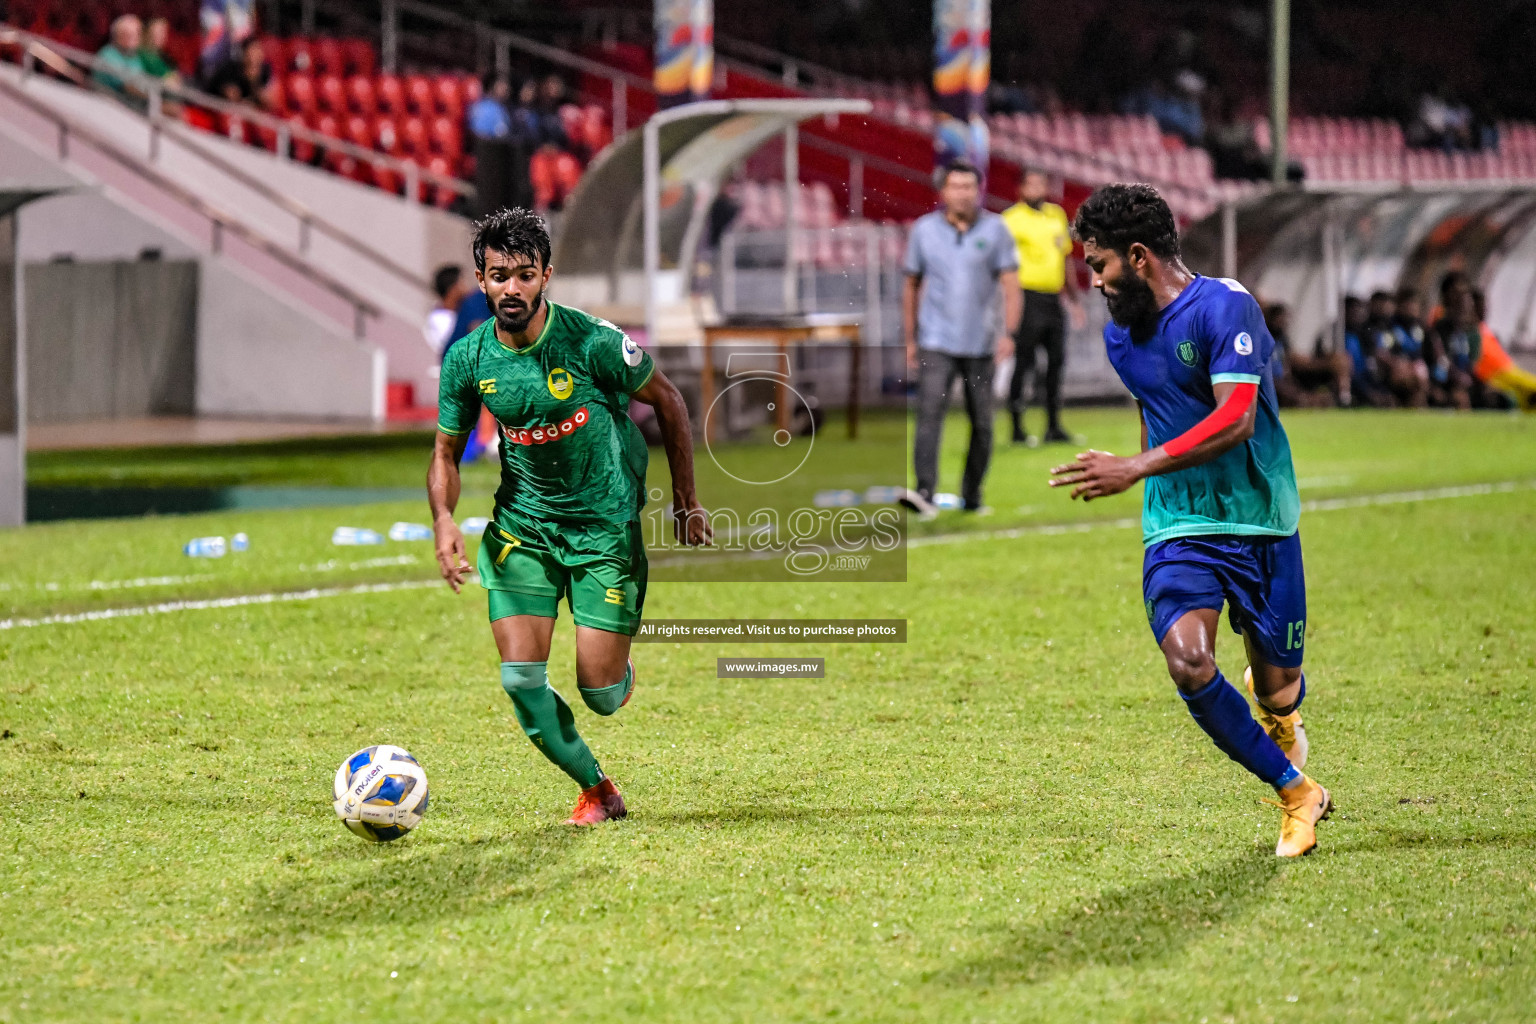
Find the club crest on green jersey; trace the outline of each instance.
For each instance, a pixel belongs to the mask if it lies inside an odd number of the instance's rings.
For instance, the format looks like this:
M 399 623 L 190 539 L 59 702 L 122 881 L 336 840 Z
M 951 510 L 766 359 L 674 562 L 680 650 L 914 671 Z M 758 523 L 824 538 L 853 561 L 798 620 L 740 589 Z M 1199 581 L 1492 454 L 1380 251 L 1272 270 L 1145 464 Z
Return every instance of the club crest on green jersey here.
M 1189 367 L 1195 366 L 1197 354 L 1195 344 L 1190 340 L 1187 339 L 1180 342 L 1176 347 L 1175 351 L 1178 358 L 1183 364 Z
M 550 371 L 546 381 L 549 392 L 557 399 L 562 401 L 570 397 L 573 391 L 574 384 L 569 371 L 559 367 L 555 367 Z

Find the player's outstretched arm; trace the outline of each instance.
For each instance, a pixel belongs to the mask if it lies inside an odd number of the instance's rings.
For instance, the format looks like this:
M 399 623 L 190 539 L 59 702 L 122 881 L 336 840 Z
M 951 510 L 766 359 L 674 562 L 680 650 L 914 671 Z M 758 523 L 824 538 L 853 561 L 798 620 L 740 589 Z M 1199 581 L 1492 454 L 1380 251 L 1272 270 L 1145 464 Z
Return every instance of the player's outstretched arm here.
M 460 496 L 461 484 L 459 464 L 468 441 L 469 434 L 453 435 L 437 431 L 427 477 L 428 498 L 432 516 L 436 556 L 443 576 L 455 593 L 459 591 L 470 570 L 462 533 L 453 517 Z
M 1217 408 L 1187 432 L 1172 440 L 1131 457 L 1118 457 L 1106 452 L 1092 450 L 1079 454 L 1074 462 L 1052 468 L 1051 487 L 1073 486 L 1072 498 L 1082 497 L 1085 501 L 1122 492 L 1146 477 L 1180 470 L 1205 463 L 1252 437 L 1257 407 L 1257 384 L 1245 382 L 1221 382 L 1213 385 Z M 1143 445 L 1145 450 L 1146 428 L 1143 419 Z
M 686 404 L 677 389 L 660 370 L 656 370 L 646 384 L 631 397 L 653 407 L 661 433 L 673 486 L 674 531 L 680 543 L 692 546 L 709 544 L 713 537 L 707 511 L 697 501 L 694 478 L 692 434 Z

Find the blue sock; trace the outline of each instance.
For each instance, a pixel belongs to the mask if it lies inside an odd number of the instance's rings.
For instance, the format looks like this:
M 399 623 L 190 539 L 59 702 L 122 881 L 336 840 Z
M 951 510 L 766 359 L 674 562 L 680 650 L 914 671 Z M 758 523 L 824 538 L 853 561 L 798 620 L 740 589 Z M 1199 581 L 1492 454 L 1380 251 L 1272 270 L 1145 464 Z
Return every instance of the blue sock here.
M 1298 779 L 1299 774 L 1276 744 L 1253 718 L 1248 703 L 1218 670 L 1209 684 L 1192 695 L 1181 694 L 1193 718 L 1221 750 L 1261 780 L 1279 789 Z

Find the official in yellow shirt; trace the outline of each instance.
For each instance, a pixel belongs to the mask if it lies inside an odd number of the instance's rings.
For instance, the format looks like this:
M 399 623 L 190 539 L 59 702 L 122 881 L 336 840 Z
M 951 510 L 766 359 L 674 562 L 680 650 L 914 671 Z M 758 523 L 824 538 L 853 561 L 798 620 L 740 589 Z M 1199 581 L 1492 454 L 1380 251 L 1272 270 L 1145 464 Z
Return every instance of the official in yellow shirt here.
M 1034 445 L 1039 442 L 1024 430 L 1026 379 L 1035 372 L 1038 352 L 1043 348 L 1046 355 L 1045 389 L 1048 420 L 1045 442 L 1068 442 L 1072 439 L 1060 423 L 1062 373 L 1064 364 L 1066 333 L 1062 304 L 1070 311 L 1074 328 L 1086 325 L 1086 316 L 1073 279 L 1067 272 L 1066 261 L 1072 249 L 1069 221 L 1062 207 L 1046 201 L 1051 182 L 1046 172 L 1026 168 L 1019 187 L 1019 201 L 1000 215 L 1015 242 L 1019 263 L 1018 274 L 1024 300 L 1015 346 L 1016 362 L 1008 390 L 1013 442 Z

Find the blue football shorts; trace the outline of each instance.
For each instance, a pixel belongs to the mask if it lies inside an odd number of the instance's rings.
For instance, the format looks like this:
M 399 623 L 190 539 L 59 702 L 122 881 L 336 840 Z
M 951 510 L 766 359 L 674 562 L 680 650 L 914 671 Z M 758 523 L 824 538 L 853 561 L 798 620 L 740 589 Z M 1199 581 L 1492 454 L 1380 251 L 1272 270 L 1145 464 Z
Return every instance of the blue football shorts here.
M 1302 664 L 1306 621 L 1306 592 L 1299 532 L 1286 537 L 1248 536 L 1208 536 L 1173 538 L 1147 547 L 1144 558 L 1143 589 L 1148 622 L 1159 645 L 1175 621 L 1191 610 L 1229 608 L 1229 620 L 1234 632 L 1247 635 L 1268 664 L 1292 668 Z

